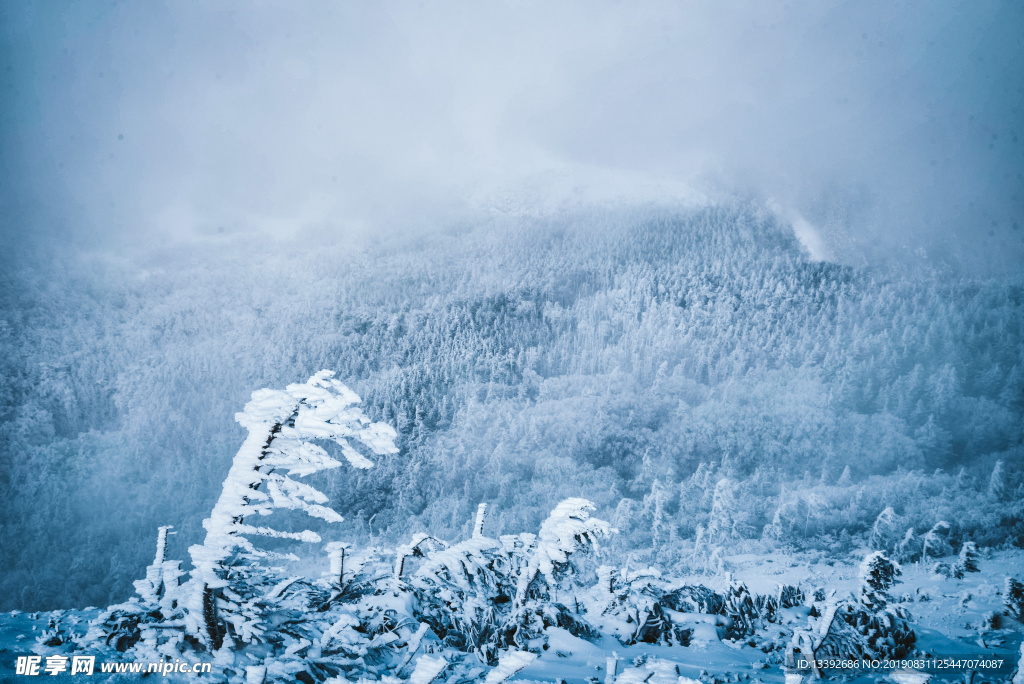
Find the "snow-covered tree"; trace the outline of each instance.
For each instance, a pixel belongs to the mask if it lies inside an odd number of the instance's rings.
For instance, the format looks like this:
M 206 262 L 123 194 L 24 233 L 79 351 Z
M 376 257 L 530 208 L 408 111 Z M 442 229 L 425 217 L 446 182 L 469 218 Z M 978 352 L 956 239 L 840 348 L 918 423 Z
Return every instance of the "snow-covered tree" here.
M 482 502 L 478 504 L 478 507 L 475 518 L 472 535 L 474 537 L 483 537 L 483 530 L 486 516 L 487 504 Z
M 416 614 L 428 622 L 444 644 L 467 650 L 473 650 L 486 662 L 493 663 L 503 649 L 535 649 L 544 639 L 544 628 L 557 625 L 577 634 L 591 634 L 592 628 L 574 617 L 557 599 L 558 588 L 571 589 L 575 573 L 573 556 L 586 550 L 600 537 L 613 531 L 607 522 L 589 517 L 594 505 L 583 499 L 567 499 L 559 504 L 542 525 L 537 535 L 527 533 L 505 536 L 498 541 L 479 534 L 448 548 L 434 548 L 406 582 L 416 596 Z
M 894 541 L 893 537 L 897 534 L 896 529 L 897 521 L 895 512 L 891 506 L 886 506 L 878 516 L 872 526 L 868 542 L 869 548 L 875 550 L 885 550 L 890 548 Z
M 997 460 L 989 479 L 988 492 L 991 497 L 996 500 L 1001 500 L 1006 497 L 1007 487 L 1004 464 L 1002 460 Z
M 977 546 L 973 541 L 966 541 L 962 546 L 953 569 L 954 576 L 958 578 L 963 578 L 965 573 L 980 572 L 978 561 L 979 556 Z
M 1024 622 L 1024 584 L 1013 577 L 1007 577 L 1005 581 L 1003 596 L 1004 614 Z
M 783 535 L 781 513 L 781 506 L 776 508 L 771 522 L 765 525 L 762 530 L 762 539 L 768 541 L 777 542 L 781 540 Z
M 858 598 L 860 603 L 872 611 L 877 612 L 886 606 L 889 601 L 888 591 L 897 581 L 902 572 L 900 566 L 886 557 L 883 551 L 875 551 L 866 556 L 860 567 L 859 578 L 859 591 Z
M 297 510 L 329 522 L 341 522 L 341 516 L 326 505 L 328 497 L 316 489 L 293 478 L 342 465 L 315 441 L 332 442 L 354 468 L 370 468 L 373 464 L 354 444 L 378 455 L 397 453 L 394 429 L 383 423 L 372 423 L 357 406 L 361 399 L 327 371 L 320 371 L 304 383 L 291 384 L 285 390 L 259 389 L 236 419 L 250 433 L 235 457 L 210 518 L 203 522 L 207 533 L 204 543 L 189 548 L 193 563 L 187 620 L 188 630 L 208 648 L 219 649 L 227 636 L 241 643 L 258 639 L 263 629 L 259 619 L 268 584 L 274 579 L 263 562 L 296 558 L 292 555 L 259 549 L 249 537 L 264 536 L 310 543 L 321 541 L 319 535 L 309 530 L 292 532 L 259 525 L 252 520 L 282 509 Z
M 896 544 L 894 550 L 894 558 L 899 562 L 905 563 L 914 561 L 920 553 L 920 548 L 921 544 L 917 536 L 913 527 L 909 527 L 906 531 L 901 541 Z
M 514 602 L 516 608 L 521 609 L 533 598 L 552 598 L 560 582 L 572 568 L 571 563 L 573 555 L 596 543 L 598 538 L 609 534 L 614 530 L 606 521 L 589 517 L 595 506 L 591 502 L 580 498 L 572 498 L 561 501 L 542 524 L 538 534 L 527 551 L 527 565 L 518 577 Z
M 166 595 L 168 589 L 174 590 L 177 586 L 176 578 L 182 574 L 178 568 L 180 561 L 171 561 L 172 567 L 165 567 L 165 559 L 167 536 L 174 533 L 170 531 L 174 526 L 160 526 L 158 530 L 157 546 L 153 563 L 147 567 L 145 579 L 134 581 L 134 587 L 145 604 L 157 604 L 162 597 Z M 171 582 L 167 576 L 169 572 L 174 578 Z
M 732 541 L 737 537 L 736 528 L 736 521 L 738 505 L 738 483 L 730 478 L 721 478 L 714 486 L 711 509 L 705 533 L 707 543 L 713 546 L 726 544 Z
M 666 609 L 675 607 L 666 582 L 662 581 L 660 572 L 653 568 L 630 570 L 624 569 L 614 574 L 609 566 L 603 566 L 599 576 L 600 615 L 592 620 L 604 631 L 613 634 L 622 644 L 627 646 L 639 643 L 660 643 L 668 645 L 689 645 L 692 630 L 674 625 Z
M 921 561 L 922 565 L 926 564 L 930 553 L 935 557 L 942 557 L 950 554 L 952 550 L 947 538 L 950 528 L 949 522 L 944 521 L 939 521 L 924 535 L 923 540 Z

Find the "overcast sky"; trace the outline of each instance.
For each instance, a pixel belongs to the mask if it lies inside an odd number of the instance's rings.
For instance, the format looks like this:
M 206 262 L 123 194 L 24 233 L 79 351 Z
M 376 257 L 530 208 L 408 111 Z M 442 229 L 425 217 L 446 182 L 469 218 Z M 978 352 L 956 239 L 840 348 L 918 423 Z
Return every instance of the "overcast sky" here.
M 749 195 L 770 201 L 786 219 L 810 224 L 836 258 L 856 259 L 874 249 L 926 259 L 961 258 L 1019 268 L 1024 252 L 1024 125 L 1024 3 L 1012 1 L 700 2 L 200 2 L 0 1 L 3 74 L 0 208 L 5 240 L 17 244 L 34 236 L 96 246 L 258 231 L 287 236 L 312 229 L 332 236 L 376 228 L 428 227 L 473 208 L 558 206 L 571 201 L 628 201 Z

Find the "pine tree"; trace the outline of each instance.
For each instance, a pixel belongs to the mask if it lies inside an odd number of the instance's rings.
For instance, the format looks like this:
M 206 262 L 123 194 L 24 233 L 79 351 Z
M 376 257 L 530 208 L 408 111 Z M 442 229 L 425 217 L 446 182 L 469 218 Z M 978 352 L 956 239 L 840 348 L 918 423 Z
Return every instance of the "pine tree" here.
M 978 550 L 976 544 L 970 541 L 966 541 L 961 548 L 957 561 L 953 568 L 954 577 L 961 578 L 968 572 L 980 572 L 978 561 Z
M 865 558 L 860 567 L 859 579 L 860 585 L 858 598 L 860 603 L 873 612 L 877 612 L 884 608 L 889 600 L 888 589 L 894 585 L 902 573 L 900 566 L 886 557 L 883 551 L 874 551 Z
M 1005 582 L 1003 594 L 1004 614 L 1014 618 L 1020 621 L 1024 621 L 1024 585 L 1014 577 L 1007 577 Z
M 298 510 L 330 522 L 341 522 L 341 516 L 325 504 L 328 498 L 317 489 L 293 479 L 342 465 L 313 440 L 331 441 L 340 448 L 341 453 L 355 468 L 369 468 L 374 464 L 351 444 L 353 440 L 375 454 L 396 454 L 395 431 L 384 423 L 371 423 L 357 406 L 360 397 L 332 377 L 331 371 L 320 371 L 304 383 L 290 385 L 284 390 L 259 389 L 236 419 L 250 433 L 235 458 L 210 517 L 203 523 L 207 531 L 205 542 L 189 549 L 194 564 L 186 623 L 188 630 L 208 648 L 219 649 L 228 636 L 241 643 L 258 639 L 262 633 L 261 612 L 266 606 L 267 588 L 278 578 L 261 563 L 268 560 L 296 560 L 296 556 L 258 549 L 248 538 L 254 535 L 313 543 L 321 541 L 314 531 L 288 532 L 252 524 L 254 515 L 266 516 L 280 509 Z M 280 596 L 283 591 L 269 591 L 272 597 Z

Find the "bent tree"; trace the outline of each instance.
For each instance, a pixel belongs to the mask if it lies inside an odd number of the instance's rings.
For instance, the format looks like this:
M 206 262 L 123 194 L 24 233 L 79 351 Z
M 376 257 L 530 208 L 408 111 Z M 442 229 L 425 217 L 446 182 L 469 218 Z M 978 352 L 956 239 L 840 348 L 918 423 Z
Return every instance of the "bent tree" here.
M 374 465 L 356 446 L 378 455 L 398 453 L 394 441 L 398 434 L 387 424 L 371 422 L 357 406 L 361 398 L 325 370 L 314 374 L 307 382 L 289 385 L 283 390 L 262 389 L 253 393 L 250 401 L 235 419 L 248 430 L 248 436 L 235 457 L 211 516 L 202 523 L 207 532 L 204 543 L 189 548 L 194 568 L 185 629 L 210 649 L 219 650 L 228 636 L 241 643 L 258 639 L 263 631 L 260 616 L 262 600 L 274 575 L 261 563 L 276 560 L 297 560 L 296 556 L 260 549 L 249 539 L 254 535 L 313 543 L 321 540 L 312 530 L 284 531 L 260 525 L 253 520 L 281 509 L 294 510 L 331 522 L 342 522 L 342 517 L 327 505 L 327 495 L 295 478 L 343 465 L 316 442 L 331 442 L 340 447 L 341 455 L 355 468 L 369 468 Z

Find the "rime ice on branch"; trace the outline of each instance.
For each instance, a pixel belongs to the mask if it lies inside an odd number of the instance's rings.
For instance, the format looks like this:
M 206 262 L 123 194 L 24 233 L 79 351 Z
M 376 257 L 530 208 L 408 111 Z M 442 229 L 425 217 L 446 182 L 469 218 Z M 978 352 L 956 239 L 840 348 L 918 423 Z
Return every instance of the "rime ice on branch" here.
M 372 423 L 357 406 L 359 397 L 325 370 L 317 373 L 304 383 L 290 385 L 284 390 L 261 389 L 255 392 L 243 412 L 236 414 L 236 420 L 250 432 L 236 455 L 211 516 L 203 524 L 208 533 L 204 542 L 189 549 L 195 569 L 193 577 L 197 590 L 193 594 L 190 616 L 203 616 L 203 625 L 194 625 L 199 637 L 219 648 L 220 637 L 216 635 L 217 592 L 228 587 L 228 570 L 264 558 L 294 558 L 257 549 L 248 537 L 254 535 L 283 538 L 306 542 L 320 542 L 320 537 L 312 531 L 286 532 L 252 523 L 253 515 L 270 515 L 276 508 L 298 510 L 330 522 L 341 522 L 341 515 L 325 505 L 328 499 L 322 492 L 292 478 L 338 467 L 342 464 L 312 440 L 330 440 L 340 447 L 341 453 L 355 468 L 369 468 L 374 464 L 352 445 L 353 440 L 378 455 L 398 453 L 394 441 L 397 433 L 385 423 Z
M 595 507 L 591 502 L 580 498 L 569 498 L 559 503 L 542 525 L 536 539 L 525 570 L 518 578 L 515 604 L 517 608 L 524 606 L 531 586 L 538 575 L 542 575 L 552 586 L 556 584 L 557 567 L 568 563 L 570 554 L 596 542 L 598 537 L 607 535 L 614 529 L 605 521 L 590 517 L 590 513 Z

